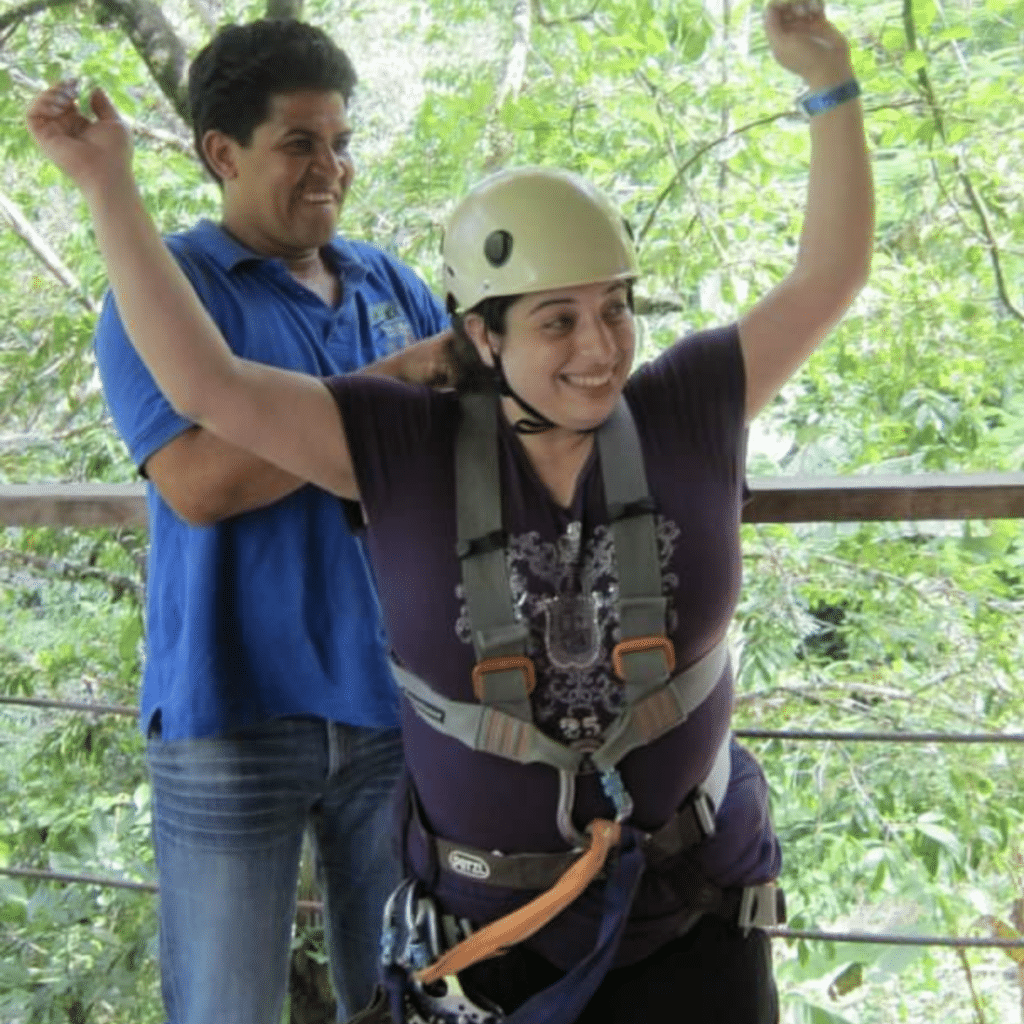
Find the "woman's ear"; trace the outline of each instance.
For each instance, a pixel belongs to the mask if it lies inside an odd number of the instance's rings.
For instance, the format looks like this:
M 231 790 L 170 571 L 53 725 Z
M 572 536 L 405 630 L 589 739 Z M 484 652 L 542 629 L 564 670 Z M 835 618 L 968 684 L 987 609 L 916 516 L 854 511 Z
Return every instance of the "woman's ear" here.
M 463 329 L 473 344 L 479 357 L 485 366 L 493 368 L 495 364 L 495 351 L 492 347 L 490 336 L 485 323 L 483 317 L 476 313 L 467 313 L 463 320 Z

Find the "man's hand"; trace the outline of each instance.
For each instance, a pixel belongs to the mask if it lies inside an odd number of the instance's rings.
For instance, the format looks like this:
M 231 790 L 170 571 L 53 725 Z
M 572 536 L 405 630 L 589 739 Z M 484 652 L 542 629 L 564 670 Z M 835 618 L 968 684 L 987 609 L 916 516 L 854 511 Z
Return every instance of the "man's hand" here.
M 438 389 L 445 389 L 454 386 L 455 371 L 450 362 L 448 351 L 453 332 L 450 328 L 434 336 L 413 343 L 355 372 L 371 375 L 386 376 L 409 383 L 426 385 Z
M 825 89 L 853 78 L 849 44 L 843 34 L 825 17 L 823 0 L 771 0 L 765 10 L 765 29 L 773 56 L 781 66 L 801 77 L 811 90 Z
M 68 175 L 87 197 L 94 191 L 116 185 L 131 178 L 132 141 L 129 129 L 121 120 L 116 109 L 102 90 L 95 89 L 88 100 L 93 118 L 82 111 L 76 103 L 77 85 L 72 81 L 63 81 L 40 93 L 29 106 L 26 116 L 29 130 L 40 149 L 47 158 Z

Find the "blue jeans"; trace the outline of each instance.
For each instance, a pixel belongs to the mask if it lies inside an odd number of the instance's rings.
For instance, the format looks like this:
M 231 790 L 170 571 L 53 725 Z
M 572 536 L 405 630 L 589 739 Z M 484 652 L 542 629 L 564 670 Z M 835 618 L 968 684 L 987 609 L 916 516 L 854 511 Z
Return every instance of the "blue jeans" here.
M 147 752 L 153 790 L 153 833 L 160 888 L 160 935 L 162 990 L 170 1024 L 280 1024 L 287 983 L 298 868 L 304 831 L 310 824 L 325 908 L 326 932 L 340 1020 L 345 1020 L 367 1002 L 376 979 L 382 906 L 401 876 L 391 840 L 390 799 L 403 764 L 398 730 L 370 730 L 303 717 L 274 721 L 225 738 L 165 742 L 151 735 Z

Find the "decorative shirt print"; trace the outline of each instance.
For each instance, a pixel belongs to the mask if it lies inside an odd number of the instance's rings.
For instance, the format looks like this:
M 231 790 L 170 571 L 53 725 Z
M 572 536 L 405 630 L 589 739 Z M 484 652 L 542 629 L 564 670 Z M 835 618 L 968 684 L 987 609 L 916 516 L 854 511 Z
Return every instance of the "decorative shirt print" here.
M 622 684 L 611 672 L 611 650 L 622 639 L 618 612 L 619 582 L 612 531 L 608 525 L 598 526 L 584 542 L 581 521 L 571 521 L 554 543 L 542 540 L 536 531 L 510 536 L 506 549 L 506 561 L 516 618 L 529 627 L 527 653 L 536 668 L 537 686 L 532 696 L 535 723 L 549 736 L 577 749 L 596 751 L 606 730 L 622 709 Z M 676 523 L 657 515 L 655 526 L 662 580 L 662 594 L 669 598 L 667 630 L 671 633 L 676 624 L 671 596 L 679 584 L 670 567 L 680 533 Z M 455 631 L 462 642 L 471 644 L 471 628 L 461 581 L 455 590 L 460 609 Z

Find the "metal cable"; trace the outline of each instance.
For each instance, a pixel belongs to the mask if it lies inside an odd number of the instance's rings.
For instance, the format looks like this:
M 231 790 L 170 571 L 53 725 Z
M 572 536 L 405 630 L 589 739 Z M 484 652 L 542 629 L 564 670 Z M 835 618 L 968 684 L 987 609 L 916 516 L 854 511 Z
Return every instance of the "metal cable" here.
M 43 698 L 0 696 L 0 704 L 23 706 L 102 714 L 107 714 L 137 717 L 138 713 L 137 709 L 121 705 L 112 705 L 65 701 Z
M 894 732 L 842 731 L 781 730 L 760 729 L 738 729 L 733 732 L 738 737 L 754 739 L 805 740 L 847 742 L 918 743 L 981 744 L 987 743 L 1024 744 L 1024 733 L 952 733 L 930 732 L 912 733 Z
M 139 882 L 123 879 L 109 878 L 83 874 L 56 872 L 26 868 L 8 868 L 0 867 L 0 875 L 44 881 L 51 881 L 72 884 L 80 884 L 153 893 L 158 893 L 158 886 L 154 883 Z
M 825 742 L 937 743 L 966 744 L 1024 744 L 1024 733 L 951 733 L 929 732 L 916 733 L 896 732 L 785 730 L 747 728 L 734 730 L 734 734 L 739 738 L 773 740 L 805 740 Z M 138 714 L 137 709 L 129 706 L 67 701 L 43 698 L 13 697 L 0 695 L 0 704 L 15 705 L 89 713 L 118 715 L 135 718 Z
M 79 884 L 157 894 L 160 890 L 157 884 L 83 874 L 47 871 L 38 869 L 0 867 L 0 876 L 72 884 Z M 296 909 L 320 912 L 324 905 L 318 901 L 299 900 Z
M 764 930 L 775 939 L 798 939 L 856 944 L 860 943 L 903 946 L 971 948 L 1024 949 L 1024 938 L 1012 939 L 883 933 L 837 932 L 794 929 L 775 927 Z M 20 868 L 0 868 L 0 875 L 11 877 L 71 884 L 80 884 L 145 892 L 153 894 L 159 892 L 156 884 L 88 875 Z M 298 910 L 318 912 L 323 909 L 322 903 L 315 901 L 298 901 Z
M 843 943 L 858 943 L 903 946 L 925 946 L 965 948 L 1024 949 L 1024 939 L 970 938 L 947 936 L 884 933 L 838 932 L 792 929 L 781 927 L 772 927 L 764 930 L 775 939 L 802 939 Z

